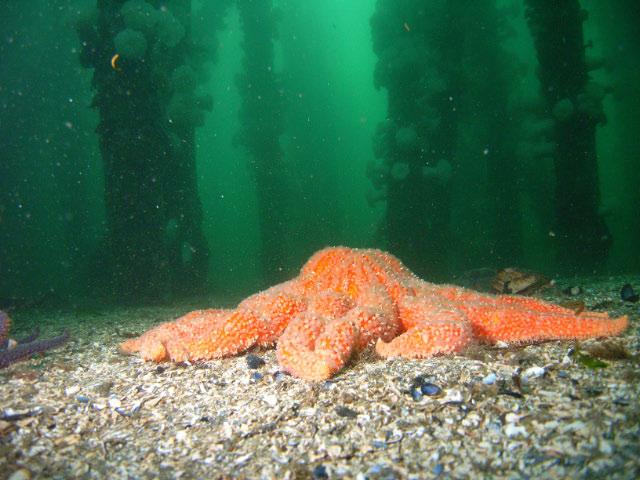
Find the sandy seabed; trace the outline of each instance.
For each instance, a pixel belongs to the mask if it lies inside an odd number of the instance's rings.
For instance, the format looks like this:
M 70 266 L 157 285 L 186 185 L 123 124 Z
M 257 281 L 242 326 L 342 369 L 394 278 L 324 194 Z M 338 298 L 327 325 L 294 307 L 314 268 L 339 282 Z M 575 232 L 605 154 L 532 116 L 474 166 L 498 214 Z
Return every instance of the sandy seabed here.
M 39 324 L 44 339 L 69 327 L 73 338 L 62 348 L 0 370 L 0 478 L 145 478 L 386 479 L 459 478 L 638 478 L 640 471 L 640 304 L 621 301 L 619 287 L 628 282 L 640 291 L 640 276 L 581 279 L 564 282 L 542 296 L 553 301 L 582 301 L 587 306 L 630 317 L 631 327 L 618 339 L 580 342 L 555 342 L 519 347 L 472 346 L 464 355 L 416 361 L 402 359 L 385 361 L 366 351 L 332 380 L 312 384 L 281 373 L 273 350 L 257 350 L 240 356 L 191 365 L 147 363 L 118 353 L 117 345 L 126 338 L 185 313 L 191 306 L 133 308 L 94 312 L 14 312 L 14 337 L 20 338 Z M 596 349 L 626 351 L 631 358 L 606 361 L 607 367 L 595 369 L 579 359 Z M 583 293 L 569 298 L 560 293 L 563 287 L 580 284 Z

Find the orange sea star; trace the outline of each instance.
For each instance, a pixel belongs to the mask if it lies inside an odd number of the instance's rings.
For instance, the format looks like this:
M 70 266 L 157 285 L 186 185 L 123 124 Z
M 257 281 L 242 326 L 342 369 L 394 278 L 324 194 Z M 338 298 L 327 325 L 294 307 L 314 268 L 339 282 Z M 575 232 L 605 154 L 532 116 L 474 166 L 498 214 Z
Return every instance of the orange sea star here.
M 196 361 L 232 355 L 254 346 L 268 346 L 277 342 L 277 357 L 283 369 L 298 377 L 308 380 L 327 379 L 344 367 L 353 353 L 375 344 L 375 350 L 382 357 L 422 358 L 459 352 L 472 341 L 518 343 L 556 339 L 577 339 L 614 335 L 623 331 L 629 322 L 626 316 L 612 319 L 606 313 L 586 312 L 576 314 L 571 310 L 532 298 L 484 295 L 461 287 L 428 283 L 415 276 L 395 256 L 378 250 L 337 247 L 320 250 L 304 265 L 298 277 L 246 298 L 233 310 L 201 310 L 192 312 L 173 322 L 165 323 L 121 344 L 121 351 L 128 353 L 139 352 L 144 360 Z

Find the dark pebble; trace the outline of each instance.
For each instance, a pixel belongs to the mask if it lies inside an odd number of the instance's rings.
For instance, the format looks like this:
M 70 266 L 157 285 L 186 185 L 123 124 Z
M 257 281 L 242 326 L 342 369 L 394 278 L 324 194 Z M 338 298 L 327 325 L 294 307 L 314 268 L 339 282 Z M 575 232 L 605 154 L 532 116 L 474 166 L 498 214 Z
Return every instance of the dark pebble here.
M 429 382 L 425 382 L 427 383 L 423 383 L 420 387 L 422 395 L 432 396 L 440 394 L 442 390 L 436 385 L 432 383 Z
M 604 391 L 604 389 L 600 387 L 596 386 L 589 386 L 584 388 L 584 392 L 591 397 L 596 397 L 601 395 Z
M 347 407 L 341 406 L 340 406 L 336 408 L 336 412 L 338 416 L 349 418 L 356 418 L 358 414 L 357 412 Z
M 282 381 L 286 379 L 286 378 L 290 376 L 288 373 L 280 371 L 278 371 L 273 374 L 274 381 Z
M 620 292 L 621 299 L 624 301 L 635 303 L 640 299 L 640 296 L 636 293 L 631 285 L 627 283 L 622 288 Z
M 421 400 L 424 395 L 429 396 L 434 396 L 442 394 L 442 389 L 437 385 L 427 381 L 424 376 L 421 375 L 416 377 L 413 381 L 409 390 L 410 394 L 415 401 Z
M 499 392 L 499 394 L 510 396 L 514 398 L 523 398 L 523 395 L 520 393 L 512 390 L 506 389 L 501 389 Z
M 131 413 L 127 411 L 121 407 L 116 407 L 114 410 L 119 414 L 124 417 L 131 417 Z
M 320 464 L 313 468 L 312 473 L 312 478 L 315 480 L 321 480 L 328 479 L 329 477 L 326 467 L 324 465 Z
M 155 373 L 160 374 L 164 373 L 164 372 L 166 369 L 166 367 L 161 366 L 157 366 L 155 370 Z
M 260 357 L 256 355 L 252 354 L 247 354 L 246 359 L 247 365 L 249 369 L 257 369 L 265 365 L 265 361 Z

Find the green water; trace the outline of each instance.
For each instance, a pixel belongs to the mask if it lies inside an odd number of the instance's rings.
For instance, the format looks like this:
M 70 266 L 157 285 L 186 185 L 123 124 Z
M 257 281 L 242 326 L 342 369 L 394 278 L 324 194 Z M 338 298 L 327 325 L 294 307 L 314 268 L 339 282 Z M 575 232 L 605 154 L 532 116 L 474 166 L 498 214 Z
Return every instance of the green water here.
M 525 4 L 545 2 L 376 0 L 189 1 L 183 0 L 149 1 L 146 7 L 181 22 L 174 40 L 161 40 L 160 21 L 144 30 L 146 52 L 130 51 L 115 39 L 124 28 L 120 0 L 28 0 L 0 3 L 0 300 L 6 304 L 66 304 L 81 298 L 136 301 L 172 300 L 192 294 L 243 296 L 292 275 L 313 251 L 331 244 L 388 249 L 427 279 L 448 280 L 472 268 L 512 266 L 555 274 L 637 272 L 640 268 L 639 169 L 640 88 L 638 7 L 635 1 L 580 1 L 588 16 L 582 25 L 587 60 L 602 58 L 603 68 L 588 72 L 600 89 L 590 114 L 598 117 L 592 138 L 597 159 L 587 181 L 580 163 L 564 185 L 558 185 L 556 146 L 567 139 L 543 129 L 563 114 L 545 103 L 532 31 L 525 18 Z M 195 176 L 194 189 L 181 204 L 204 235 L 208 254 L 193 260 L 203 249 L 186 239 L 167 251 L 176 227 L 176 195 L 185 193 L 170 169 Z M 179 92 L 189 103 L 183 132 L 194 152 L 192 169 L 177 159 L 171 103 Z M 195 88 L 185 93 L 167 87 L 177 66 L 185 64 L 194 71 Z M 568 190 L 574 177 L 596 196 L 589 207 L 557 193 Z M 142 178 L 138 189 L 123 190 L 105 156 L 104 141 L 115 155 L 121 177 Z M 558 210 L 571 212 L 586 237 L 558 230 Z M 91 31 L 97 19 L 110 26 L 95 35 L 91 52 L 78 31 L 79 22 Z M 607 226 L 606 249 L 589 248 L 594 237 L 599 219 Z M 147 202 L 145 208 L 112 209 L 119 200 L 119 206 Z M 377 191 L 368 170 L 384 175 Z M 138 121 L 146 124 L 144 149 L 140 144 Z M 210 111 L 196 103 L 207 96 L 213 102 Z M 121 229 L 116 242 L 109 243 L 115 224 Z M 391 132 L 392 140 L 381 140 L 380 131 Z M 132 118 L 138 111 L 155 121 Z M 241 131 L 249 132 L 249 140 L 238 140 Z M 113 69 L 108 62 L 121 51 Z M 137 144 L 135 157 L 127 148 Z

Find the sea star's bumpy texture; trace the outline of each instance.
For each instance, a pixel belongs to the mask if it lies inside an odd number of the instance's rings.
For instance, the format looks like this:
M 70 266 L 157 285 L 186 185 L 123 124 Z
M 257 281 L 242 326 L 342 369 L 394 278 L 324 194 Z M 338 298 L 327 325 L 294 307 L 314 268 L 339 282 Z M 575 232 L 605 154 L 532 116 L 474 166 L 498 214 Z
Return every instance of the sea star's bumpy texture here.
M 216 358 L 235 354 L 255 345 L 266 346 L 277 342 L 277 356 L 283 369 L 303 379 L 318 380 L 329 378 L 343 367 L 353 353 L 375 343 L 376 352 L 383 357 L 421 358 L 457 352 L 474 340 L 489 343 L 500 341 L 515 343 L 556 339 L 579 339 L 619 334 L 627 327 L 627 317 L 612 319 L 605 313 L 585 312 L 577 315 L 571 310 L 535 299 L 509 296 L 490 296 L 455 286 L 431 284 L 416 277 L 395 256 L 378 250 L 337 247 L 320 250 L 304 265 L 298 277 L 247 298 L 232 310 L 208 310 L 194 311 L 173 322 L 163 324 L 120 346 L 125 353 L 139 352 L 143 359 L 157 361 L 190 361 Z

